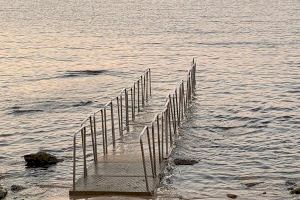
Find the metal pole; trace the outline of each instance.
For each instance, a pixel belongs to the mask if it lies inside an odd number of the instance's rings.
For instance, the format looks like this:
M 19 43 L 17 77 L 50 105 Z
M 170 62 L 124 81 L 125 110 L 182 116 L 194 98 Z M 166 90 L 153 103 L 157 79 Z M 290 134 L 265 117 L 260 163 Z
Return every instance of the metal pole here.
M 152 122 L 151 126 L 152 136 L 153 150 L 153 160 L 154 172 L 155 178 L 157 176 L 156 169 L 156 160 L 155 145 L 155 139 L 154 130 L 154 126 Z
M 184 116 L 185 111 L 186 113 L 186 101 L 184 89 L 184 82 L 182 82 L 182 93 L 183 103 L 183 107 L 182 112 L 183 110 L 182 115 L 182 119 Z
M 176 106 L 177 117 L 177 121 L 178 127 L 180 126 L 180 109 L 178 103 L 178 94 L 177 89 L 179 88 L 176 88 L 175 91 Z
M 152 84 L 151 75 L 151 71 L 149 68 L 149 82 L 150 92 L 150 96 L 152 96 Z
M 172 97 L 173 111 L 172 110 L 173 114 L 173 118 L 172 116 L 173 120 L 174 131 L 174 135 L 177 135 L 177 129 L 176 114 L 176 106 L 175 102 L 176 104 L 175 99 L 174 93 Z
M 142 101 L 142 107 L 144 107 L 144 87 L 143 80 L 143 76 L 141 76 L 141 87 Z
M 110 104 L 111 110 L 111 123 L 112 133 L 113 147 L 115 149 L 116 142 L 115 139 L 115 135 L 114 120 L 113 106 L 113 102 L 111 100 Z
M 75 184 L 76 186 L 76 134 L 74 134 L 73 143 L 73 191 L 77 190 L 76 189 L 75 186 L 76 188 Z
M 169 133 L 168 126 L 168 111 L 167 113 L 168 107 L 165 112 L 165 135 L 166 139 L 165 137 L 166 141 L 166 156 L 168 157 L 169 152 L 168 149 L 168 131 Z
M 122 122 L 121 121 L 120 110 L 119 97 L 116 97 L 118 110 L 118 120 L 119 130 L 119 134 L 122 138 L 123 135 L 123 132 L 121 124 Z
M 82 130 L 82 134 L 83 146 L 83 154 L 84 166 L 83 164 L 84 170 L 83 170 L 84 172 L 84 176 L 86 179 L 87 175 L 87 170 L 86 155 L 86 128 L 85 126 Z
M 107 125 L 106 112 L 106 108 L 104 108 L 104 127 L 105 141 L 105 150 L 107 155 L 108 151 L 108 144 L 107 139 L 108 141 L 107 134 Z
M 131 98 L 131 107 L 132 121 L 133 121 L 135 117 L 134 114 L 134 107 L 133 94 L 133 88 L 130 88 L 131 96 L 130 94 Z
M 95 154 L 95 148 L 94 135 L 94 131 L 92 119 L 92 118 L 91 114 L 89 117 L 90 125 L 91 136 L 92 142 L 92 148 L 94 160 L 94 163 L 96 161 Z
M 151 146 L 151 142 L 150 138 L 149 129 L 147 125 L 146 133 L 147 133 L 148 145 L 150 157 L 151 166 L 153 179 L 155 177 L 154 174 L 154 173 L 153 158 Z
M 134 118 L 135 120 L 135 116 L 136 102 L 136 87 L 134 82 L 133 93 L 133 103 L 134 107 L 133 105 L 134 114 Z
M 127 132 L 129 132 L 129 115 L 128 100 L 128 92 L 126 88 L 125 90 L 125 110 L 126 114 L 125 118 L 126 116 L 125 121 L 126 119 L 125 123 Z
M 101 111 L 101 115 L 102 129 L 102 136 L 103 142 L 102 140 L 103 146 L 103 153 L 105 156 L 106 152 L 106 148 L 105 145 L 106 147 L 105 139 L 106 141 L 105 136 L 105 132 L 104 128 L 105 130 L 104 125 L 104 114 L 102 109 Z
M 121 118 L 121 131 L 123 137 L 123 102 L 122 97 L 122 93 L 121 91 L 120 98 L 120 104 Z
M 167 111 L 168 109 L 168 122 L 169 124 L 168 123 L 169 127 L 170 143 L 170 150 L 173 145 L 173 139 L 172 132 L 171 128 L 172 130 L 171 119 L 172 114 L 171 111 L 172 113 L 171 109 L 172 107 L 171 102 L 169 102 L 168 107 Z
M 148 71 L 146 71 L 145 76 L 144 74 L 145 78 L 144 81 L 145 85 L 146 97 L 146 101 L 148 101 Z
M 162 157 L 164 158 L 164 127 L 165 129 L 164 122 L 164 112 L 162 112 L 161 115 L 161 136 L 162 140 L 161 145 L 162 145 L 161 149 L 162 153 Z
M 96 122 L 96 118 L 94 113 L 93 117 L 94 127 L 94 134 L 95 148 L 95 155 L 96 153 L 95 160 L 97 164 L 98 155 L 97 150 L 97 137 Z
M 140 136 L 140 143 L 142 156 L 143 166 L 145 178 L 146 188 L 148 192 L 149 190 L 148 180 L 147 173 L 145 159 L 144 149 L 143 144 L 142 138 Z M 146 130 L 144 129 L 142 133 Z
M 158 148 L 159 158 L 160 170 L 161 168 L 161 164 L 162 160 L 161 149 L 160 144 L 161 146 L 160 141 L 160 131 L 159 124 L 160 126 L 159 121 L 159 116 L 158 114 L 156 118 L 157 126 L 157 130 L 158 144 Z
M 138 112 L 140 112 L 140 83 L 139 85 L 140 81 L 138 79 L 137 84 L 138 98 Z
M 146 77 L 147 77 L 145 73 L 143 76 L 144 80 L 143 78 L 144 84 L 144 102 L 148 101 L 147 100 L 147 96 L 146 85 Z

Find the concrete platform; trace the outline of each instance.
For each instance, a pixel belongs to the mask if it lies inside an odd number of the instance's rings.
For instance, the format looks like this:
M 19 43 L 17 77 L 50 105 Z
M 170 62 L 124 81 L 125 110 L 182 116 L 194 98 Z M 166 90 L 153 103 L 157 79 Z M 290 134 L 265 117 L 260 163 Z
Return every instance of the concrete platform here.
M 158 183 L 158 179 L 150 176 L 151 172 L 151 167 L 150 163 L 147 163 L 148 180 L 149 186 L 149 192 L 146 187 L 144 172 L 142 160 L 140 154 L 123 154 L 121 155 L 110 155 L 105 158 L 100 158 L 101 162 L 99 162 L 89 167 L 87 172 L 88 176 L 86 178 L 80 177 L 77 181 L 75 187 L 75 191 L 72 190 L 68 193 L 72 196 L 97 195 L 131 195 L 136 196 L 141 195 L 145 196 L 153 194 L 155 190 Z

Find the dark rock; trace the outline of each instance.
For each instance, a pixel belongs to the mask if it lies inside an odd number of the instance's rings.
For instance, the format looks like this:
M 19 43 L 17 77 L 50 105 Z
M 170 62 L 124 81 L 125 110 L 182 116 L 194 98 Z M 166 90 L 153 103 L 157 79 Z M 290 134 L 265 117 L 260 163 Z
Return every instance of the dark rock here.
M 262 182 L 248 182 L 250 183 L 245 183 L 244 185 L 249 188 L 252 187 L 253 187 L 259 184 L 264 183 Z
M 238 196 L 234 194 L 229 194 L 231 193 L 227 194 L 227 197 L 232 199 L 236 199 Z
M 175 158 L 174 160 L 174 164 L 177 165 L 193 165 L 199 162 L 196 160 L 191 159 L 187 159 Z
M 292 191 L 290 190 L 294 190 L 294 187 L 288 187 L 287 190 Z
M 289 193 L 294 194 L 300 194 L 300 187 L 294 189 Z
M 11 187 L 11 191 L 16 192 L 26 189 L 28 189 L 26 187 L 19 185 L 12 185 Z
M 35 154 L 32 154 L 24 155 L 24 158 L 27 163 L 26 165 L 30 167 L 43 167 L 55 164 L 64 160 L 60 159 L 59 159 L 55 156 L 45 152 L 43 151 L 41 151 Z
M 262 194 L 267 194 L 267 192 L 263 192 Z
M 293 186 L 293 187 L 297 186 L 296 182 L 293 180 L 287 180 L 285 183 L 286 186 Z
M 1 186 L 0 187 L 0 200 L 5 198 L 7 194 L 7 190 Z

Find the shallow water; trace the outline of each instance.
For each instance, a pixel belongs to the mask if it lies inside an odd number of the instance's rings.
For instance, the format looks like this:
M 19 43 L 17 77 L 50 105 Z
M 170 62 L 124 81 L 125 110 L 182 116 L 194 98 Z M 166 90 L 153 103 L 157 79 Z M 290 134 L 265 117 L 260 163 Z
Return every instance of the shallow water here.
M 112 96 L 116 95 L 124 85 L 129 86 L 146 67 L 152 68 L 156 90 L 155 95 L 164 97 L 183 76 L 192 58 L 196 58 L 198 65 L 197 84 L 197 94 L 188 119 L 181 130 L 182 136 L 175 154 L 188 155 L 200 160 L 198 164 L 186 167 L 176 166 L 167 186 L 174 193 L 189 199 L 223 199 L 227 192 L 236 193 L 245 199 L 250 198 L 262 198 L 262 192 L 267 190 L 266 199 L 297 199 L 288 193 L 284 185 L 285 179 L 294 178 L 300 183 L 300 140 L 299 129 L 300 116 L 299 112 L 300 100 L 300 14 L 300 3 L 296 0 L 280 1 L 274 0 L 235 1 L 231 0 L 219 1 L 144 1 L 104 0 L 34 1 L 0 0 L 0 137 L 0 182 L 8 187 L 13 183 L 18 183 L 32 188 L 19 194 L 11 194 L 10 198 L 41 199 L 55 199 L 59 196 L 67 196 L 65 187 L 71 186 L 72 135 L 81 121 L 91 112 L 105 103 Z M 24 162 L 21 155 L 46 149 L 59 156 L 64 157 L 65 161 L 47 169 L 29 169 L 24 167 Z M 249 190 L 241 184 L 248 181 L 262 181 L 263 183 Z M 50 185 L 54 188 L 44 187 L 39 185 Z

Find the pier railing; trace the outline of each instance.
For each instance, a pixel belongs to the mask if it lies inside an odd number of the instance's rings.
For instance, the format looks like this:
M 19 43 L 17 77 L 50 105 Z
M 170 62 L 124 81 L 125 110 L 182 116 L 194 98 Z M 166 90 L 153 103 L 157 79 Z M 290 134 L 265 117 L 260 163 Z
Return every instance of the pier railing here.
M 150 125 L 144 127 L 143 131 L 140 134 L 140 143 L 146 187 L 149 192 L 150 184 L 148 177 L 151 176 L 154 178 L 158 177 L 160 173 L 164 170 L 165 162 L 172 150 L 174 143 L 178 136 L 178 129 L 182 123 L 181 123 L 185 116 L 195 93 L 196 79 L 196 64 L 193 59 L 191 68 L 188 71 L 186 79 L 179 82 L 174 90 L 169 94 L 167 98 L 166 103 L 162 111 L 155 116 Z M 151 170 L 149 173 L 147 170 L 147 165 L 151 164 Z
M 149 68 L 133 83 L 132 87 L 122 89 L 119 95 L 112 99 L 102 107 L 91 114 L 84 120 L 81 123 L 81 128 L 73 135 L 73 191 L 75 191 L 75 185 L 77 169 L 77 162 L 79 159 L 83 161 L 83 174 L 85 178 L 87 175 L 87 169 L 88 155 L 92 155 L 92 160 L 96 165 L 99 154 L 98 151 L 99 136 L 101 141 L 103 155 L 108 154 L 110 144 L 112 144 L 112 150 L 114 150 L 116 146 L 116 140 L 124 136 L 124 134 L 129 132 L 130 122 L 134 121 L 137 114 L 142 111 L 152 94 L 151 81 L 151 72 Z M 82 155 L 78 158 L 78 151 L 81 151 Z M 80 147 L 77 143 L 81 143 Z M 81 141 L 76 141 L 81 138 Z

